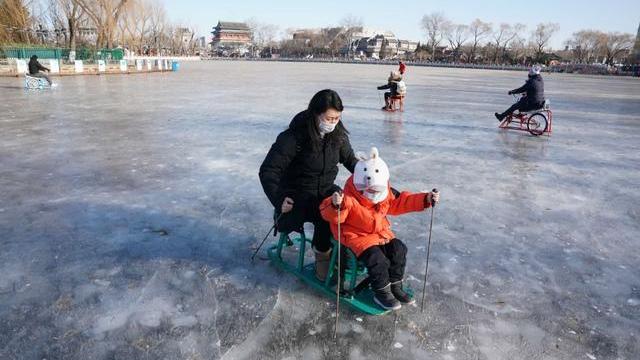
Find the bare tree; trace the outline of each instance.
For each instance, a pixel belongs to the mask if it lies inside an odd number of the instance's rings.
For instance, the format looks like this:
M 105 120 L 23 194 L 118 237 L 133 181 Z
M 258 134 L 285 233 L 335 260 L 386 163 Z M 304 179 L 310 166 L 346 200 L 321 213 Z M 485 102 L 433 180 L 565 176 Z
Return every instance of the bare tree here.
M 149 34 L 151 38 L 149 39 L 153 46 L 156 50 L 157 55 L 160 55 L 165 31 L 168 26 L 166 18 L 165 10 L 161 3 L 155 1 L 151 3 L 151 14 L 150 19 Z
M 517 34 L 510 42 L 510 49 L 511 57 L 512 61 L 516 63 L 523 64 L 526 62 L 526 57 L 528 49 L 527 44 L 524 38 Z
M 363 19 L 352 14 L 348 14 L 340 21 L 340 25 L 345 29 L 343 34 L 347 48 L 347 56 L 351 58 L 351 53 L 354 39 L 353 38 L 354 34 L 363 31 Z
M 429 46 L 431 47 L 431 61 L 435 61 L 435 55 L 436 49 L 441 41 L 443 37 L 443 30 L 449 27 L 450 22 L 446 18 L 443 13 L 439 12 L 434 12 L 428 15 L 424 15 L 421 21 L 421 25 L 427 36 Z
M 512 34 L 514 33 L 512 25 L 505 23 L 501 23 L 499 27 L 495 30 L 493 34 L 493 38 L 495 45 L 495 50 L 493 60 L 494 63 L 498 64 L 498 58 L 500 54 L 504 47 L 504 43 L 507 42 L 507 39 L 512 38 Z
M 578 63 L 590 63 L 597 55 L 598 48 L 602 33 L 598 31 L 589 29 L 585 30 L 581 30 L 572 34 L 571 38 L 564 43 L 570 47 L 574 58 L 574 61 Z
M 24 43 L 31 43 L 32 39 L 31 29 L 32 23 L 32 18 L 29 11 L 30 1 L 18 0 L 4 0 L 0 2 L 0 42 L 5 43 L 11 43 L 15 42 Z
M 61 20 L 61 28 L 66 27 L 65 36 L 68 31 L 68 40 L 67 45 L 72 53 L 70 55 L 71 58 L 75 58 L 76 45 L 78 29 L 78 26 L 85 14 L 78 4 L 71 0 L 54 0 L 56 3 L 56 8 L 60 10 L 62 19 Z
M 490 34 L 492 27 L 490 23 L 486 23 L 479 19 L 475 19 L 469 26 L 469 30 L 473 43 L 471 49 L 469 58 L 472 63 L 475 63 L 476 59 L 477 49 L 480 42 Z
M 545 50 L 551 38 L 559 29 L 559 25 L 556 23 L 540 23 L 532 33 L 531 39 L 535 47 L 535 53 L 536 61 L 542 61 Z
M 503 61 L 506 55 L 507 49 L 522 35 L 520 34 L 524 35 L 527 26 L 522 23 L 517 23 L 511 26 L 511 31 L 506 37 L 503 41 L 502 52 Z
M 118 25 L 120 30 L 121 44 L 128 44 L 129 51 L 141 53 L 143 49 L 146 36 L 150 30 L 151 19 L 153 12 L 153 5 L 147 0 L 138 0 L 130 4 L 130 5 L 120 18 Z
M 251 30 L 252 34 L 252 44 L 260 51 L 266 46 L 272 47 L 274 43 L 276 37 L 279 31 L 279 27 L 275 25 L 271 24 L 263 23 L 259 21 L 255 18 L 251 18 L 244 21 Z
M 112 48 L 117 28 L 117 23 L 125 10 L 127 5 L 131 3 L 131 0 L 71 0 L 75 3 L 90 17 L 96 26 L 98 34 L 97 46 L 101 47 L 106 45 L 107 48 Z
M 599 44 L 604 56 L 604 60 L 607 65 L 613 65 L 617 57 L 622 54 L 630 52 L 634 44 L 634 39 L 633 34 L 616 32 L 605 33 L 601 34 Z
M 458 61 L 460 55 L 460 51 L 462 47 L 469 37 L 469 30 L 468 26 L 463 24 L 459 24 L 447 23 L 443 28 L 444 35 L 449 43 L 452 50 L 453 54 L 454 61 Z

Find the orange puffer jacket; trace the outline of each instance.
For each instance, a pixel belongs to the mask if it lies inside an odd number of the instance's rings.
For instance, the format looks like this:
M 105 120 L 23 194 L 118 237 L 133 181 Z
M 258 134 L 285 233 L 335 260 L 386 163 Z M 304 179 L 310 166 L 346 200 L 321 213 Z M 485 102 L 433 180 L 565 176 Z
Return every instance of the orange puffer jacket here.
M 406 192 L 400 193 L 399 197 L 395 197 L 389 187 L 387 198 L 378 204 L 373 203 L 356 189 L 353 183 L 353 175 L 345 183 L 344 196 L 341 208 L 340 220 L 342 232 L 340 242 L 349 248 L 358 256 L 371 246 L 386 244 L 395 237 L 386 215 L 398 215 L 410 212 L 421 211 L 430 206 L 426 200 L 427 193 L 417 193 L 413 194 Z M 321 215 L 329 223 L 334 238 L 338 239 L 337 232 L 338 214 L 336 209 L 332 204 L 331 197 L 324 199 L 320 206 Z

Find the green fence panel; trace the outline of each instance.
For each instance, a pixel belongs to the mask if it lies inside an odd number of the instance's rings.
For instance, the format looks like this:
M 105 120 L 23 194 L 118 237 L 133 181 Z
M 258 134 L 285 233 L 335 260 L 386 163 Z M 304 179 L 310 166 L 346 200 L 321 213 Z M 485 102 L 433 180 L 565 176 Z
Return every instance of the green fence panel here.
M 41 59 L 69 59 L 70 48 L 55 48 L 33 47 L 2 47 L 0 50 L 0 57 L 7 58 L 29 59 L 32 55 L 36 55 Z M 122 60 L 124 57 L 124 49 L 96 49 L 80 47 L 76 49 L 76 54 L 75 58 L 78 60 Z

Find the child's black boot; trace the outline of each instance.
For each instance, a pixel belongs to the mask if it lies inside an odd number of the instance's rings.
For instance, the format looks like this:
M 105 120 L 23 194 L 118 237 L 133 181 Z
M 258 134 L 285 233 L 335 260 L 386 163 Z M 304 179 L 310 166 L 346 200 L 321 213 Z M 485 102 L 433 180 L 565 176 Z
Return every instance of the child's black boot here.
M 387 284 L 386 286 L 380 289 L 374 290 L 374 302 L 383 308 L 387 310 L 397 310 L 401 308 L 401 304 L 394 296 L 391 291 L 391 285 Z
M 408 305 L 413 304 L 415 303 L 415 299 L 410 295 L 403 290 L 402 281 L 395 281 L 397 282 L 392 282 L 390 285 L 391 291 L 393 295 L 398 301 L 404 305 Z

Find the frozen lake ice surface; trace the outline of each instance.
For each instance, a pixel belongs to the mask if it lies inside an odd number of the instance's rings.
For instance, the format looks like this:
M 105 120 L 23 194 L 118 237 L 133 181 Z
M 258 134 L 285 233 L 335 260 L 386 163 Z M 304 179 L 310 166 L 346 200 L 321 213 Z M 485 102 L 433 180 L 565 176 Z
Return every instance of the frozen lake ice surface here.
M 20 78 L 0 79 L 0 359 L 597 359 L 640 359 L 640 79 L 544 73 L 546 92 L 555 114 L 551 137 L 498 129 L 492 112 L 505 110 L 513 100 L 506 92 L 523 84 L 527 73 L 418 67 L 409 67 L 405 79 L 409 88 L 404 112 L 382 113 L 381 92 L 375 90 L 397 66 L 352 64 L 221 62 L 183 63 L 178 73 L 56 78 L 61 86 L 49 91 L 25 92 Z M 409 305 L 390 315 L 370 317 L 341 306 L 338 339 L 333 339 L 335 303 L 288 274 L 281 272 L 262 258 L 251 265 L 249 257 L 271 225 L 272 209 L 260 186 L 257 170 L 271 144 L 297 112 L 305 108 L 314 92 L 328 87 L 337 90 L 345 104 L 343 119 L 355 151 L 377 146 L 390 168 L 393 185 L 404 190 L 441 189 L 441 203 L 435 213 L 425 312 Z M 392 218 L 395 233 L 408 244 L 407 282 L 420 294 L 424 272 L 429 211 Z M 348 173 L 342 168 L 336 184 L 343 185 Z

